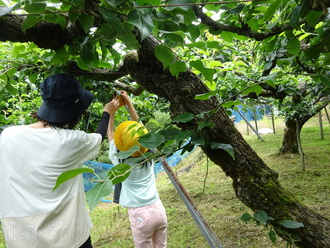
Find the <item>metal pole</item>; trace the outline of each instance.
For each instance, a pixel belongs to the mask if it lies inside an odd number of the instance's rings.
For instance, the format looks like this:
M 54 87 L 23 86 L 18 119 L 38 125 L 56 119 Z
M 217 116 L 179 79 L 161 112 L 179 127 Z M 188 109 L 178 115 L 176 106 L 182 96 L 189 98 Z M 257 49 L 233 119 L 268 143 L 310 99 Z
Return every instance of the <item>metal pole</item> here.
M 176 190 L 186 206 L 188 210 L 192 216 L 198 227 L 204 236 L 208 243 L 211 248 L 223 248 L 222 244 L 221 243 L 217 237 L 211 229 L 211 227 L 207 224 L 202 215 L 197 208 L 192 200 L 189 195 L 181 184 L 171 168 L 168 164 L 164 157 L 160 157 L 159 159 L 165 171 L 170 179 Z M 158 151 L 156 149 L 152 149 L 152 152 L 155 153 Z
M 237 110 L 238 113 L 244 120 L 254 132 L 258 137 L 260 140 L 264 141 L 260 135 L 255 129 L 248 121 L 244 116 L 244 115 L 241 114 L 240 111 Z

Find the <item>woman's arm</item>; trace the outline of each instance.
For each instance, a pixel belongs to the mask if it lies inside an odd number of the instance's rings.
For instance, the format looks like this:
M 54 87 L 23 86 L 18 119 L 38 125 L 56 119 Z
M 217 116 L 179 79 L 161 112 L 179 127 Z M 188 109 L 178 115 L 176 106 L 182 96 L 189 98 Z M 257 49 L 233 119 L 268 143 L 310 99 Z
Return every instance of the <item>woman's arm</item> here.
M 114 133 L 114 122 L 115 114 L 119 107 L 120 107 L 120 103 L 118 98 L 116 96 L 110 103 L 108 107 L 109 107 L 110 118 L 109 119 L 107 133 L 109 141 L 109 142 L 113 139 Z
M 110 114 L 108 112 L 104 111 L 102 114 L 102 116 L 98 126 L 95 132 L 96 133 L 97 133 L 101 134 L 102 138 L 102 142 L 103 141 L 107 132 L 108 124 L 110 118 Z

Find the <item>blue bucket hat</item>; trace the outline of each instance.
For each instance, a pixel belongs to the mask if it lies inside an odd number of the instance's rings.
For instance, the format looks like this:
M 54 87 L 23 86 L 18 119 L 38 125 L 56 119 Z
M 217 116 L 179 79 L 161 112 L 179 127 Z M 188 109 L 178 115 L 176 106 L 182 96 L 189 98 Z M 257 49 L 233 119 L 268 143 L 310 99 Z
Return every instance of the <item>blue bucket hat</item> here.
M 80 82 L 73 76 L 69 74 L 55 74 L 46 78 L 42 83 L 40 87 L 40 92 L 43 102 L 37 113 L 39 117 L 46 121 L 56 123 L 64 123 L 73 119 L 81 115 L 90 105 L 94 99 L 94 95 L 90 92 L 82 88 Z

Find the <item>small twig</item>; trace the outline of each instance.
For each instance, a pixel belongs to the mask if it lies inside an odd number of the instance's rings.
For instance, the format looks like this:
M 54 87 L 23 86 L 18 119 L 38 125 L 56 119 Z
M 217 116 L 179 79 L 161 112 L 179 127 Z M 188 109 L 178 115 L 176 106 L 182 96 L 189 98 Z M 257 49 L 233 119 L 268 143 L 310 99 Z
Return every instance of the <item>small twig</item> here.
M 207 156 L 207 162 L 206 173 L 204 178 L 203 187 L 203 195 L 205 192 L 206 184 L 206 180 L 208 175 L 209 165 L 209 159 Z

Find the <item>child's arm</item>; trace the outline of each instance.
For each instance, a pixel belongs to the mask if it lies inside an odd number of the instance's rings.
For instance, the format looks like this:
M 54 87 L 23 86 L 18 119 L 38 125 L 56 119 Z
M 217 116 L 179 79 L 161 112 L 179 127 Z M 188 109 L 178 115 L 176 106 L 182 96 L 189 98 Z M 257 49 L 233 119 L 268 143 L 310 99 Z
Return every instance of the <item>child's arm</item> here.
M 122 91 L 121 90 L 120 95 L 124 101 L 124 102 L 127 107 L 127 109 L 130 115 L 132 121 L 138 121 L 139 117 L 127 93 L 128 92 Z

